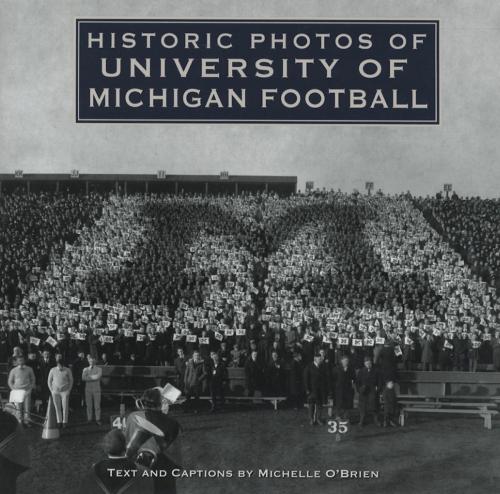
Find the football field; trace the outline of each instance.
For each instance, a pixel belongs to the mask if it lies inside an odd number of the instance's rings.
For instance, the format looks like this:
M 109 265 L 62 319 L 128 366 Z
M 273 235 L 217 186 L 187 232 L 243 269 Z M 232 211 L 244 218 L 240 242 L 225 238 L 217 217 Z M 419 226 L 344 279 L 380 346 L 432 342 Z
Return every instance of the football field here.
M 238 493 L 243 494 L 258 492 L 268 494 L 338 493 L 342 494 L 375 493 L 416 494 L 437 493 L 441 494 L 461 492 L 474 493 L 498 492 L 500 451 L 499 445 L 500 423 L 494 422 L 492 431 L 484 429 L 480 418 L 411 417 L 406 428 L 379 428 L 370 424 L 361 430 L 355 425 L 338 440 L 336 434 L 328 433 L 328 425 L 312 427 L 308 424 L 307 411 L 281 410 L 277 412 L 266 408 L 246 409 L 239 408 L 216 414 L 185 414 L 172 412 L 184 428 L 183 441 L 184 468 L 188 471 L 188 478 L 178 478 L 178 494 Z M 73 426 L 65 431 L 59 440 L 42 440 L 40 428 L 28 430 L 32 445 L 32 469 L 20 477 L 18 494 L 72 494 L 78 492 L 79 480 L 93 463 L 103 457 L 100 442 L 109 428 L 105 420 L 106 426 L 85 425 Z M 76 421 L 84 416 L 79 412 L 72 417 Z

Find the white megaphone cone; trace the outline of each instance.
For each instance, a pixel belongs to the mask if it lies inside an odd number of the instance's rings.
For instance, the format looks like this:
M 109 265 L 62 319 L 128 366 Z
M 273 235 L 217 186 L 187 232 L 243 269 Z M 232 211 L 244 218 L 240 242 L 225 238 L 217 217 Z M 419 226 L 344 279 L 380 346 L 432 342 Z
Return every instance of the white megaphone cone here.
M 43 428 L 42 435 L 42 439 L 58 439 L 60 436 L 60 431 L 57 426 L 55 410 L 53 402 L 52 397 L 49 397 L 49 401 L 48 403 L 46 417 Z

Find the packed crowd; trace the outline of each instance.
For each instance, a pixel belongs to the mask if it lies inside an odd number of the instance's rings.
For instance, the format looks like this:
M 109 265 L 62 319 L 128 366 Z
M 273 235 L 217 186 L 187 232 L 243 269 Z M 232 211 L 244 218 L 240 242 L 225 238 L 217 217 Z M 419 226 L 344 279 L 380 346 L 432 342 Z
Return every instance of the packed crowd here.
M 14 194 L 0 197 L 0 305 L 8 304 L 13 307 L 19 306 L 22 297 L 31 282 L 36 281 L 39 273 L 46 269 L 52 252 L 61 253 L 64 249 L 64 242 L 72 242 L 76 239 L 77 231 L 85 225 L 90 225 L 99 214 L 103 198 L 96 195 L 85 196 L 73 195 L 31 194 Z
M 382 367 L 393 368 L 397 360 L 410 370 L 418 363 L 425 369 L 476 370 L 478 363 L 492 363 L 500 371 L 500 307 L 491 279 L 483 279 L 475 268 L 475 258 L 462 257 L 436 231 L 407 197 L 362 196 L 333 193 L 295 196 L 286 199 L 271 195 L 221 196 L 217 197 L 152 195 L 97 197 L 51 196 L 3 196 L 2 219 L 9 234 L 1 233 L 1 263 L 0 362 L 6 362 L 16 346 L 24 353 L 39 355 L 43 350 L 60 354 L 65 363 L 76 361 L 78 352 L 92 355 L 101 364 L 173 365 L 180 350 L 190 356 L 196 349 L 205 360 L 215 349 L 227 366 L 244 367 L 254 358 L 265 386 L 271 386 L 273 372 L 278 369 L 280 389 L 289 385 L 296 359 L 310 364 L 319 350 L 328 366 L 338 365 L 342 355 L 348 355 L 354 368 L 362 368 L 366 355 Z M 472 251 L 491 267 L 495 257 L 486 238 L 482 249 Z M 475 231 L 462 228 L 460 235 Z M 24 240 L 17 231 L 28 233 Z
M 500 200 L 486 200 L 478 198 L 460 198 L 455 195 L 450 199 L 445 199 L 441 197 L 435 198 L 420 199 L 417 203 L 418 207 L 422 209 L 425 217 L 433 224 L 437 230 L 463 258 L 471 268 L 472 272 L 487 282 L 493 284 L 497 290 L 497 294 L 500 294 L 500 227 Z

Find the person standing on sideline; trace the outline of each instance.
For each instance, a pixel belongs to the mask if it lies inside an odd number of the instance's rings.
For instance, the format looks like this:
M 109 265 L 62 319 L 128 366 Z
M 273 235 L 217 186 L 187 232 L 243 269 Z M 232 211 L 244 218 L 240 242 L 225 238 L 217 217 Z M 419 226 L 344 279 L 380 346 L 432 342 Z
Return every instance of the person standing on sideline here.
M 201 357 L 199 351 L 195 350 L 191 359 L 186 363 L 185 382 L 186 401 L 184 405 L 186 410 L 188 409 L 191 402 L 191 398 L 194 398 L 194 412 L 197 413 L 199 406 L 199 398 L 203 390 L 203 384 L 206 377 L 206 372 L 205 363 Z
M 386 382 L 384 389 L 382 393 L 384 406 L 383 421 L 383 426 L 386 427 L 389 425 L 392 427 L 397 427 L 397 413 L 398 409 L 396 392 L 394 386 L 394 382 L 390 380 Z
M 177 384 L 180 390 L 184 393 L 185 389 L 185 380 L 186 364 L 188 360 L 185 355 L 183 348 L 179 347 L 177 350 L 177 356 L 174 362 L 175 369 L 177 378 Z
M 77 355 L 77 359 L 73 363 L 71 367 L 74 379 L 74 388 L 76 392 L 76 396 L 74 399 L 77 408 L 81 408 L 84 406 L 85 396 L 85 384 L 82 379 L 83 371 L 87 366 L 87 359 L 85 358 L 85 354 L 83 350 L 79 350 Z
M 289 400 L 291 405 L 296 410 L 303 407 L 303 388 L 304 390 L 303 381 L 304 367 L 302 361 L 302 356 L 299 351 L 294 351 L 293 360 L 290 365 L 289 378 Z
M 88 423 L 92 422 L 92 411 L 94 408 L 95 418 L 97 425 L 101 425 L 101 410 L 100 406 L 101 402 L 101 387 L 100 383 L 102 376 L 102 369 L 96 366 L 96 360 L 89 354 L 87 358 L 89 366 L 84 369 L 82 373 L 82 380 L 85 384 L 85 399 Z
M 259 363 L 257 350 L 253 350 L 251 353 L 250 358 L 246 361 L 245 366 L 245 377 L 246 381 L 247 395 L 250 397 L 254 396 L 255 391 L 261 389 L 263 378 L 263 370 Z
M 50 370 L 54 367 L 55 363 L 52 358 L 48 350 L 44 350 L 42 353 L 42 358 L 40 362 L 39 370 L 40 374 L 40 382 L 37 384 L 41 387 L 41 392 L 42 408 L 44 412 L 46 411 L 48 402 L 50 395 L 50 391 L 48 387 L 48 377 Z
M 323 393 L 325 388 L 324 383 L 325 378 L 321 366 L 322 358 L 320 354 L 315 354 L 314 357 L 313 362 L 307 365 L 304 372 L 304 383 L 309 409 L 310 425 L 324 424 L 321 418 L 321 408 L 323 401 Z
M 68 411 L 70 393 L 73 386 L 73 378 L 71 370 L 63 365 L 61 354 L 56 354 L 56 366 L 50 370 L 48 378 L 48 386 L 52 396 L 54 404 L 58 426 L 64 428 L 67 426 L 68 418 Z
M 359 370 L 357 377 L 357 387 L 359 395 L 358 405 L 360 414 L 360 421 L 359 426 L 362 427 L 365 425 L 365 420 L 368 415 L 373 415 L 375 425 L 379 426 L 380 424 L 377 413 L 378 413 L 378 403 L 380 379 L 380 375 L 373 365 L 371 358 L 367 356 L 364 360 L 364 367 Z
M 353 408 L 354 393 L 356 376 L 354 369 L 351 365 L 347 355 L 343 355 L 340 362 L 340 366 L 334 369 L 334 396 L 336 417 L 338 418 L 350 420 L 350 415 Z
M 25 364 L 25 357 L 21 355 L 16 358 L 16 366 L 10 370 L 8 378 L 8 386 L 13 391 L 21 390 L 24 391 L 24 401 L 16 404 L 20 406 L 18 420 L 26 426 L 30 428 L 31 393 L 34 388 L 36 383 L 33 369 Z
M 215 412 L 224 406 L 224 387 L 228 379 L 227 369 L 224 363 L 220 361 L 219 353 L 211 350 L 210 359 L 207 371 L 207 376 L 212 404 L 211 412 Z M 219 399 L 219 405 L 217 404 Z

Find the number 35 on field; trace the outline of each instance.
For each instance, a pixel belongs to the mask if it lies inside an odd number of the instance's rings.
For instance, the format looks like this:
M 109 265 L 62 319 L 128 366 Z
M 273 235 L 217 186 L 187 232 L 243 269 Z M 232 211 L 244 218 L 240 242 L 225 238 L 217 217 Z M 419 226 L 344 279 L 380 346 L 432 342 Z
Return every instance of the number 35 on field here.
M 348 423 L 350 423 L 346 420 L 329 420 L 328 423 L 328 432 L 334 434 L 332 433 L 337 433 L 344 434 L 348 432 Z

